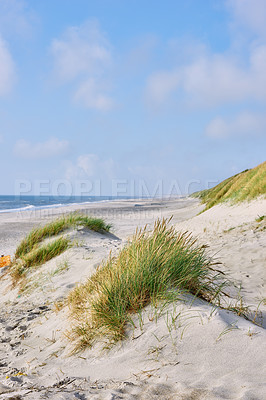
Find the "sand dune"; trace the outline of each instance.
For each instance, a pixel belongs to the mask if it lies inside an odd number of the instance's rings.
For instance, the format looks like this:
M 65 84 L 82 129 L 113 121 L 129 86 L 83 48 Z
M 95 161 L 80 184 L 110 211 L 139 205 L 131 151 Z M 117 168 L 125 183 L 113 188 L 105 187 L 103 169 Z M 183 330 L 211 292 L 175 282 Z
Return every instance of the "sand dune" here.
M 17 289 L 10 289 L 10 279 L 5 275 L 0 281 L 1 304 L 0 331 L 0 399 L 188 399 L 264 399 L 266 394 L 265 378 L 266 374 L 264 349 L 266 344 L 266 332 L 263 326 L 256 325 L 230 311 L 221 309 L 187 295 L 174 304 L 167 306 L 162 312 L 149 306 L 143 312 L 142 316 L 134 316 L 135 329 L 128 328 L 128 338 L 104 352 L 102 343 L 77 355 L 71 355 L 71 344 L 65 335 L 71 324 L 67 307 L 60 308 L 60 301 L 64 299 L 75 284 L 93 273 L 99 264 L 111 251 L 116 252 L 124 245 L 137 226 L 152 225 L 157 218 L 174 216 L 172 222 L 178 230 L 190 230 L 201 242 L 209 244 L 209 252 L 222 262 L 221 268 L 243 285 L 242 296 L 255 315 L 257 304 L 265 297 L 266 263 L 266 247 L 264 222 L 259 223 L 254 220 L 260 215 L 265 215 L 266 200 L 258 200 L 238 206 L 216 206 L 201 215 L 195 216 L 202 208 L 196 199 L 164 201 L 125 201 L 86 206 L 85 211 L 104 218 L 113 225 L 112 234 L 92 233 L 85 229 L 78 229 L 67 233 L 80 243 L 44 265 L 31 275 L 31 280 L 24 294 L 19 294 Z M 0 243 L 3 254 L 13 253 L 21 238 L 37 223 L 43 223 L 61 213 L 73 210 L 72 206 L 46 212 L 0 215 Z M 255 320 L 260 323 L 266 306 L 264 299 Z M 68 268 L 62 267 L 67 260 Z

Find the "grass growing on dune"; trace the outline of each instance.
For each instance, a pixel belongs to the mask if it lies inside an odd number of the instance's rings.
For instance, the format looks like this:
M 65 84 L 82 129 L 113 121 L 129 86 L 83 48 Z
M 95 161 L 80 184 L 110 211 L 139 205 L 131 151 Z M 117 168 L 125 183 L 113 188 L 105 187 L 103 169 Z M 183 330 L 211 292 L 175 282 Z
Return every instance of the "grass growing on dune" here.
M 36 267 L 43 264 L 48 261 L 64 252 L 68 248 L 71 246 L 71 240 L 65 237 L 60 237 L 42 246 L 35 248 L 25 255 L 24 255 L 23 259 L 15 263 L 12 267 L 10 272 L 13 282 L 14 283 L 23 278 L 26 274 L 31 268 Z
M 72 245 L 69 238 L 61 236 L 45 244 L 41 244 L 45 239 L 54 237 L 72 227 L 83 226 L 91 230 L 98 232 L 104 232 L 109 231 L 111 225 L 107 225 L 102 219 L 89 217 L 84 215 L 76 213 L 61 217 L 45 225 L 32 230 L 21 242 L 15 252 L 15 258 L 10 269 L 10 273 L 14 285 L 23 278 L 25 278 L 31 268 L 41 265 L 55 257 L 63 252 Z
M 125 248 L 121 250 L 117 257 L 110 257 L 87 282 L 76 287 L 70 294 L 68 298 L 68 304 L 76 324 L 69 337 L 74 341 L 76 352 L 89 346 L 102 337 L 108 338 L 111 343 L 124 338 L 126 324 L 131 321 L 131 314 L 138 312 L 147 305 L 161 299 L 173 298 L 173 292 L 177 297 L 178 289 L 182 289 L 210 301 L 218 297 L 221 287 L 217 282 L 222 275 L 211 267 L 211 261 L 206 254 L 205 247 L 198 246 L 189 234 L 176 232 L 174 228 L 165 220 L 155 222 L 153 232 L 148 232 L 146 228 L 142 230 L 137 230 L 132 240 Z
M 20 258 L 24 256 L 28 253 L 37 245 L 45 239 L 49 237 L 57 235 L 70 228 L 82 225 L 92 230 L 97 232 L 106 231 L 110 231 L 110 225 L 105 224 L 104 220 L 97 218 L 92 218 L 85 215 L 79 214 L 69 214 L 69 215 L 61 217 L 49 223 L 42 227 L 39 227 L 31 231 L 26 238 L 22 240 L 15 253 L 15 258 Z
M 266 220 L 266 216 L 264 215 L 262 216 L 258 216 L 260 217 L 256 218 L 256 222 L 258 222 L 258 223 L 263 221 Z
M 213 188 L 199 192 L 193 194 L 193 196 L 201 199 L 202 203 L 206 203 L 205 211 L 217 204 L 227 201 L 236 202 L 240 202 L 246 200 L 251 200 L 259 196 L 266 196 L 266 162 L 265 162 L 252 169 L 244 171 L 225 180 Z

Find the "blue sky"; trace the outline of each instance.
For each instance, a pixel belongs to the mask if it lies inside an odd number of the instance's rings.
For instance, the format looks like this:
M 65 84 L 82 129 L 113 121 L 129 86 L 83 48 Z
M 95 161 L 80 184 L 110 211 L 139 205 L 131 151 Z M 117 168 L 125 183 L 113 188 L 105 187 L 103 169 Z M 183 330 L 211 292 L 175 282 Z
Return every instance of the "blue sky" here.
M 162 1 L 154 0 L 0 0 L 0 98 L 1 194 L 46 194 L 53 193 L 77 194 L 126 195 L 183 193 L 209 187 L 236 173 L 265 161 L 266 137 L 266 0 L 166 0 Z

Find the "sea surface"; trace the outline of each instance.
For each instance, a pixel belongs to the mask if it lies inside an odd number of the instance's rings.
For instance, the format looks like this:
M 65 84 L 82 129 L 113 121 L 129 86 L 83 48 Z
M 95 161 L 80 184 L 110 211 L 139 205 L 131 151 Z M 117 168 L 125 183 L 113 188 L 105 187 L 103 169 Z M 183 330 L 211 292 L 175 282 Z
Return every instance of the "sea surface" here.
M 7 212 L 20 211 L 32 209 L 41 209 L 53 207 L 65 206 L 71 204 L 75 204 L 97 202 L 109 201 L 114 200 L 121 199 L 127 199 L 131 198 L 129 197 L 98 196 L 59 196 L 24 196 L 6 195 L 2 195 L 0 198 L 0 213 Z

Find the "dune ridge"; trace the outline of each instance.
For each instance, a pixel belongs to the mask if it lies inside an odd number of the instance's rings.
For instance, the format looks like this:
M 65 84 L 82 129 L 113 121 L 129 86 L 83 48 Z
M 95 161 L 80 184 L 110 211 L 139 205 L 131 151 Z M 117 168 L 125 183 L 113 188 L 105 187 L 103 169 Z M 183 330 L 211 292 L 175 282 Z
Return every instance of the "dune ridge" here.
M 215 205 L 226 202 L 236 203 L 254 199 L 260 196 L 266 198 L 266 161 L 252 169 L 249 169 L 235 175 L 223 181 L 214 187 L 210 189 L 195 193 L 191 196 L 197 197 L 206 205 L 202 212 L 207 210 Z

